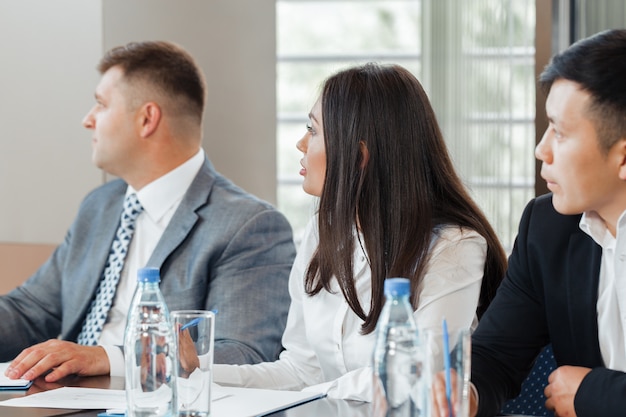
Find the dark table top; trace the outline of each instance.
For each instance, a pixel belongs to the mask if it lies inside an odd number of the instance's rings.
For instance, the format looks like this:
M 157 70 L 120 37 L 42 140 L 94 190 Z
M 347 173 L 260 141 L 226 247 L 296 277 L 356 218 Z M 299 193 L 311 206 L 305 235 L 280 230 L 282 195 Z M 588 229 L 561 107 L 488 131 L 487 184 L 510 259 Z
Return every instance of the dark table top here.
M 367 403 L 322 398 L 305 403 L 286 410 L 281 411 L 267 415 L 273 417 L 371 417 L 371 405 Z M 64 379 L 59 383 L 48 384 L 41 378 L 37 379 L 27 391 L 0 391 L 0 400 L 18 397 L 65 386 L 71 386 L 110 389 L 124 389 L 124 379 L 118 377 L 100 376 L 98 377 L 69 377 Z M 0 407 L 0 417 L 38 417 L 61 416 L 84 417 L 96 417 L 101 410 L 82 410 L 9 407 Z

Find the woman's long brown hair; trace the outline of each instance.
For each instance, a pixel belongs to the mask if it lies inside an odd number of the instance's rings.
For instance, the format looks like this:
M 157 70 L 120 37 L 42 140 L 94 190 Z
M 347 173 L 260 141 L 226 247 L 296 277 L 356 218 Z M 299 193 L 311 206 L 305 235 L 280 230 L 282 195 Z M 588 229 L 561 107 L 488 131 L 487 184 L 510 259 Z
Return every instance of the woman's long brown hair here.
M 506 264 L 505 253 L 494 231 L 480 209 L 468 194 L 452 164 L 432 107 L 418 80 L 407 70 L 397 65 L 387 66 L 368 64 L 339 72 L 326 80 L 321 94 L 323 131 L 326 150 L 326 175 L 318 210 L 320 243 L 310 262 L 305 279 L 305 287 L 308 295 L 315 295 L 323 289 L 330 291 L 331 280 L 335 277 L 349 306 L 364 322 L 361 330 L 366 335 L 374 330 L 384 302 L 383 284 L 386 277 L 405 277 L 411 280 L 413 307 L 417 308 L 420 286 L 427 263 L 433 230 L 440 225 L 456 225 L 474 230 L 485 238 L 488 246 L 480 297 L 477 313 L 480 317 L 492 299 L 504 275 Z M 357 297 L 352 259 L 355 247 L 362 243 L 369 257 L 371 272 L 371 305 L 368 312 L 364 310 Z M 358 224 L 364 242 L 356 240 L 354 232 Z M 369 157 L 364 161 L 363 144 Z

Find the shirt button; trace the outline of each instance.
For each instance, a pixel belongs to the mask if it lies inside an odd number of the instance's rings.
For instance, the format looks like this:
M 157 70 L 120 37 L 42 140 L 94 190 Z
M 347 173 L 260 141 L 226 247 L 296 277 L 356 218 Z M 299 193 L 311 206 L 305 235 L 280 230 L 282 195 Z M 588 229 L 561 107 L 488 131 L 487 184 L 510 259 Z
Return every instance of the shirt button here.
M 341 346 L 340 344 L 336 344 L 336 349 L 337 351 L 341 351 Z
M 626 261 L 626 255 L 622 254 L 619 257 L 619 261 L 622 262 Z

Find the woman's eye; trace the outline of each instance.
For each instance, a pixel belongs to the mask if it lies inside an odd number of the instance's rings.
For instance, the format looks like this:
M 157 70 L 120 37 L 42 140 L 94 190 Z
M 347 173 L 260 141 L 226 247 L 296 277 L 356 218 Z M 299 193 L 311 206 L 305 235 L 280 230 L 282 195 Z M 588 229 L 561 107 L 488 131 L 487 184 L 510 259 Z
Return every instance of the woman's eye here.
M 311 124 L 306 124 L 306 128 L 309 133 L 314 133 L 314 132 L 313 128 Z

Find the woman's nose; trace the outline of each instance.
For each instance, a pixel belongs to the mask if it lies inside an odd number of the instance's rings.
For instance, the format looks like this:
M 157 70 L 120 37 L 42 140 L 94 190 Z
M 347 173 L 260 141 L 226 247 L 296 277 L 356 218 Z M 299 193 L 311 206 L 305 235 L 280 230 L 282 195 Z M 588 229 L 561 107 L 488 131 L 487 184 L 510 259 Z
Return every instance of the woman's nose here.
M 296 148 L 303 153 L 307 153 L 306 152 L 308 146 L 308 143 L 309 133 L 307 132 L 296 144 Z

